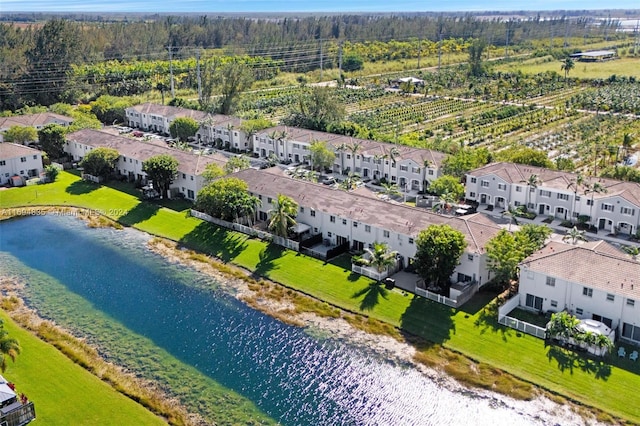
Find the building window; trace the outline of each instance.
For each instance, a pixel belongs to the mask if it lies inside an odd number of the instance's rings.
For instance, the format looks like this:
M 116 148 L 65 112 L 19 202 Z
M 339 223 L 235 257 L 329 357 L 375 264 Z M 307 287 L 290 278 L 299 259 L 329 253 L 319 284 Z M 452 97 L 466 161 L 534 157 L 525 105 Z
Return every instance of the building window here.
M 550 286 L 555 287 L 555 283 L 556 281 L 555 277 L 546 277 L 546 285 Z
M 330 232 L 328 232 L 327 235 L 329 238 L 332 237 L 332 233 Z
M 300 213 L 304 213 L 304 207 L 300 207 Z
M 383 232 L 383 236 L 386 238 L 389 238 L 390 236 L 390 232 L 388 230 L 384 230 Z
M 553 300 L 551 300 L 550 303 L 551 307 L 557 307 L 558 303 L 557 301 Z
M 583 295 L 587 296 L 588 297 L 592 297 L 593 293 L 593 289 L 592 288 L 584 287 L 583 290 Z
M 315 210 L 311 210 L 310 213 L 311 217 L 315 217 L 316 215 L 316 214 Z
M 342 219 L 342 223 L 343 225 L 347 225 L 347 219 Z
M 602 204 L 601 206 L 601 210 L 608 211 L 614 212 L 614 206 L 610 204 Z
M 433 175 L 434 173 L 435 172 L 431 169 L 429 169 L 428 173 L 429 175 Z
M 330 221 L 331 223 L 335 223 L 335 218 L 336 220 L 335 216 L 330 216 Z
M 369 225 L 365 225 L 365 232 L 366 232 L 370 233 L 371 231 L 371 226 Z
M 353 222 L 353 227 L 356 228 L 358 227 L 358 222 Z
M 472 254 L 468 254 L 467 257 L 469 261 L 473 262 L 474 256 Z
M 635 300 L 633 299 L 627 299 L 626 305 L 627 304 L 629 306 L 633 307 L 635 304 Z
M 551 196 L 551 192 L 546 190 L 541 190 L 540 192 L 540 196 L 545 197 L 549 197 Z
M 582 315 L 583 313 L 583 309 L 581 308 L 576 308 L 576 315 Z
M 272 203 L 272 199 L 273 198 L 269 197 L 267 199 L 268 204 L 271 204 Z
M 517 192 L 522 192 L 522 187 L 518 186 L 517 185 L 515 189 L 516 191 Z
M 615 299 L 615 295 L 613 294 L 607 294 L 606 298 L 608 302 L 609 301 L 614 301 Z
M 414 167 L 412 167 L 412 172 L 415 174 L 419 174 L 420 172 L 420 168 Z
M 498 190 L 502 190 L 502 191 L 506 190 L 507 186 L 506 184 L 500 183 L 498 185 Z
M 194 176 L 191 175 L 190 178 L 191 182 L 192 181 L 194 180 Z
M 37 155 L 33 155 L 33 159 L 36 160 L 37 159 Z
M 470 196 L 471 198 L 475 198 L 476 197 L 476 193 L 474 192 L 470 192 Z
M 630 208 L 626 207 L 621 207 L 621 213 L 625 215 L 634 216 L 635 214 L 635 209 Z
M 6 161 L 4 160 L 0 160 L 0 166 L 4 166 L 6 165 Z
M 186 179 L 186 174 L 183 173 L 182 175 L 182 179 Z
M 577 202 L 581 200 L 581 197 L 577 195 L 575 197 L 575 201 Z
M 408 171 L 408 166 L 404 165 L 401 165 L 400 168 L 401 171 L 406 171 L 404 172 Z
M 569 196 L 568 194 L 564 194 L 558 193 L 557 195 L 557 199 L 567 201 L 569 200 Z
M 414 244 L 414 240 L 413 238 L 409 238 L 408 240 L 409 244 Z
M 483 180 L 481 182 L 481 187 L 485 187 L 485 188 L 489 187 L 489 181 Z
M 534 295 L 530 294 L 526 294 L 526 300 L 525 305 L 528 307 L 533 308 L 541 312 L 542 308 L 543 299 Z
M 633 340 L 640 341 L 640 327 L 627 323 L 623 323 L 622 336 L 622 337 Z
M 475 183 L 477 182 L 477 178 L 475 177 L 471 177 L 470 181 L 471 183 Z
M 20 160 L 22 162 L 26 162 L 26 157 L 21 157 Z
M 587 202 L 587 206 L 591 206 L 593 205 L 593 201 L 592 199 L 588 199 Z

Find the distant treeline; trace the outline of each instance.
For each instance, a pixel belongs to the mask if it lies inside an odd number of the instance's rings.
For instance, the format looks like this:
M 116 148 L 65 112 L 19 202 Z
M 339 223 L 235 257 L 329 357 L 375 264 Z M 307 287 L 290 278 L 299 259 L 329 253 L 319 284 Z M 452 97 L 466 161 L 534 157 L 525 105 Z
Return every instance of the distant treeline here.
M 447 16 L 443 15 L 411 14 L 393 16 L 377 15 L 344 15 L 268 18 L 252 17 L 168 16 L 154 15 L 153 19 L 142 19 L 135 14 L 124 20 L 101 21 L 98 15 L 82 15 L 85 21 L 58 18 L 32 24 L 0 23 L 0 109 L 12 109 L 27 104 L 50 104 L 65 99 L 61 98 L 76 66 L 114 60 L 119 62 L 166 60 L 170 50 L 175 60 L 193 58 L 195 49 L 220 49 L 224 55 L 258 56 L 285 64 L 296 64 L 294 71 L 307 71 L 321 66 L 320 56 L 329 59 L 325 52 L 344 42 L 345 48 L 371 41 L 411 41 L 414 52 L 428 47 L 445 40 L 465 40 L 479 38 L 494 46 L 540 45 L 540 40 L 564 38 L 614 39 L 620 22 L 612 18 L 598 19 L 589 12 L 589 16 L 568 16 L 535 15 L 529 18 L 506 17 L 482 18 L 471 14 Z M 16 20 L 29 14 L 16 14 L 11 17 Z M 67 18 L 80 17 L 76 15 L 57 15 Z M 328 67 L 336 64 L 323 63 Z

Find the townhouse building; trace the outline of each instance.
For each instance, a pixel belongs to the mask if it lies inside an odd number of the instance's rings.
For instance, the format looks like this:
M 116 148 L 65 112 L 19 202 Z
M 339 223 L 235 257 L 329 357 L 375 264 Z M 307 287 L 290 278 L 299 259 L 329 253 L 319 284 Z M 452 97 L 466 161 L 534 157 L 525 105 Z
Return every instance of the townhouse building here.
M 184 117 L 188 117 L 200 122 L 204 120 L 208 114 L 204 112 L 195 110 L 165 105 L 150 103 L 145 103 L 129 107 L 125 109 L 125 116 L 129 127 L 137 128 L 148 131 L 169 135 L 169 128 L 172 122 L 177 118 Z
M 509 206 L 525 206 L 536 214 L 548 216 L 564 220 L 576 219 L 582 216 L 588 218 L 587 222 L 599 229 L 611 232 L 631 235 L 638 232 L 640 224 L 640 184 L 609 179 L 582 177 L 578 174 L 519 164 L 499 162 L 491 164 L 469 172 L 466 176 L 466 198 L 480 203 L 502 208 Z
M 340 245 L 346 243 L 354 250 L 362 250 L 376 242 L 386 243 L 390 249 L 398 252 L 402 257 L 404 267 L 409 266 L 413 262 L 416 252 L 415 240 L 420 232 L 433 224 L 447 224 L 463 233 L 467 244 L 466 249 L 455 272 L 451 278 L 453 282 L 477 282 L 480 286 L 485 284 L 492 278 L 487 268 L 486 244 L 501 228 L 484 215 L 477 214 L 460 217 L 443 216 L 424 210 L 381 200 L 374 196 L 348 192 L 323 185 L 294 179 L 286 176 L 277 168 L 263 170 L 247 169 L 234 174 L 234 176 L 246 181 L 250 192 L 261 200 L 257 213 L 259 220 L 267 220 L 273 202 L 279 194 L 283 194 L 298 202 L 299 208 L 296 219 L 297 223 L 307 225 L 314 236 L 320 234 L 327 245 Z
M 640 345 L 640 263 L 607 242 L 597 241 L 575 245 L 553 242 L 520 263 L 519 302 L 522 307 L 542 312 L 566 310 L 580 319 L 593 319 L 599 321 L 616 330 L 618 337 Z
M 175 158 L 178 162 L 178 173 L 171 186 L 172 195 L 180 194 L 190 200 L 195 200 L 198 192 L 205 184 L 202 174 L 208 164 L 214 163 L 223 168 L 227 161 L 225 157 L 218 154 L 206 155 L 201 155 L 167 147 L 163 142 L 155 140 L 144 142 L 98 130 L 84 129 L 67 135 L 67 141 L 65 145 L 65 151 L 78 163 L 87 153 L 96 148 L 103 147 L 115 149 L 120 155 L 116 167 L 116 173 L 122 176 L 126 176 L 129 181 L 135 181 L 146 182 L 146 174 L 142 169 L 144 161 L 156 155 L 167 154 Z
M 352 171 L 358 174 L 365 180 L 378 180 L 383 179 L 398 186 L 402 190 L 407 191 L 411 190 L 422 191 L 428 187 L 429 183 L 441 175 L 441 165 L 446 155 L 437 151 L 387 143 L 322 132 L 284 126 L 278 126 L 257 132 L 253 137 L 253 150 L 255 155 L 264 158 L 274 155 L 283 163 L 303 163 L 311 165 L 310 147 L 313 142 L 318 141 L 326 142 L 328 146 L 336 155 L 332 170 L 335 173 L 347 174 Z
M 213 145 L 240 152 L 249 153 L 253 151 L 253 138 L 249 137 L 242 127 L 243 120 L 236 117 L 218 114 L 209 114 L 200 122 L 201 126 L 196 134 L 196 141 L 201 142 L 207 145 Z
M 57 124 L 64 127 L 70 126 L 73 122 L 73 118 L 54 113 L 46 112 L 44 113 L 30 114 L 5 117 L 0 117 L 0 142 L 3 142 L 3 134 L 13 126 L 28 127 L 33 127 L 37 130 L 41 129 L 45 126 L 51 124 Z
M 5 142 L 0 144 L 0 185 L 10 184 L 15 185 L 23 185 L 26 179 L 37 177 L 43 172 L 42 152 L 32 148 L 18 144 Z

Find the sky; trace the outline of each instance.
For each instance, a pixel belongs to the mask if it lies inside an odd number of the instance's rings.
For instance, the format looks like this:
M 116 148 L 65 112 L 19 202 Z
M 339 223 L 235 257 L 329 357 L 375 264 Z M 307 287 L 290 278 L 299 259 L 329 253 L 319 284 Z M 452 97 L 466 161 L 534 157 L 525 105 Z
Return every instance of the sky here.
M 29 12 L 155 12 L 163 13 L 168 12 L 178 13 L 183 12 L 221 13 L 232 12 L 388 12 L 467 11 L 558 10 L 623 9 L 640 9 L 640 0 L 634 0 L 493 0 L 489 1 L 471 0 L 424 1 L 414 0 L 314 0 L 300 1 L 264 0 L 136 0 L 125 1 L 120 0 L 0 0 L 0 13 L 12 11 Z

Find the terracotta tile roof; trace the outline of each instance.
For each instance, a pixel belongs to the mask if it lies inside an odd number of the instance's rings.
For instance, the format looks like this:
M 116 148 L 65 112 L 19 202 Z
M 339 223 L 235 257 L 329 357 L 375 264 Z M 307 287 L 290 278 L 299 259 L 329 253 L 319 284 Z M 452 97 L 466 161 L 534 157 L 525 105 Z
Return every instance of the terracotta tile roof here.
M 5 142 L 6 143 L 0 143 L 0 159 L 5 160 L 13 158 L 27 156 L 32 155 L 41 154 L 41 151 L 28 147 L 23 145 Z
M 70 123 L 74 122 L 73 118 L 54 113 L 48 112 L 44 113 L 31 114 L 6 117 L 0 117 L 0 128 L 5 129 L 14 126 L 30 127 L 43 126 L 47 124 L 59 122 L 61 121 Z
M 312 183 L 284 176 L 278 168 L 263 170 L 247 169 L 233 175 L 248 182 L 250 192 L 275 198 L 280 193 L 292 198 L 302 206 L 344 218 L 348 218 L 395 232 L 414 237 L 422 230 L 433 224 L 447 224 L 463 233 L 468 244 L 467 252 L 483 253 L 488 240 L 497 234 L 501 228 L 484 215 L 476 214 L 460 217 L 443 216 L 428 211 L 336 189 L 320 184 Z
M 552 242 L 522 262 L 520 267 L 525 267 L 530 270 L 571 282 L 636 299 L 640 299 L 640 263 L 614 246 L 604 241 L 587 243 L 574 245 L 557 242 Z
M 122 155 L 144 161 L 153 156 L 161 154 L 168 154 L 179 160 L 179 172 L 194 175 L 198 175 L 202 173 L 207 165 L 214 162 L 223 168 L 227 161 L 226 157 L 219 154 L 207 155 L 199 155 L 180 150 L 162 146 L 160 142 L 144 142 L 117 135 L 102 131 L 90 129 L 84 129 L 67 135 L 67 140 L 95 147 L 107 147 L 115 149 Z

